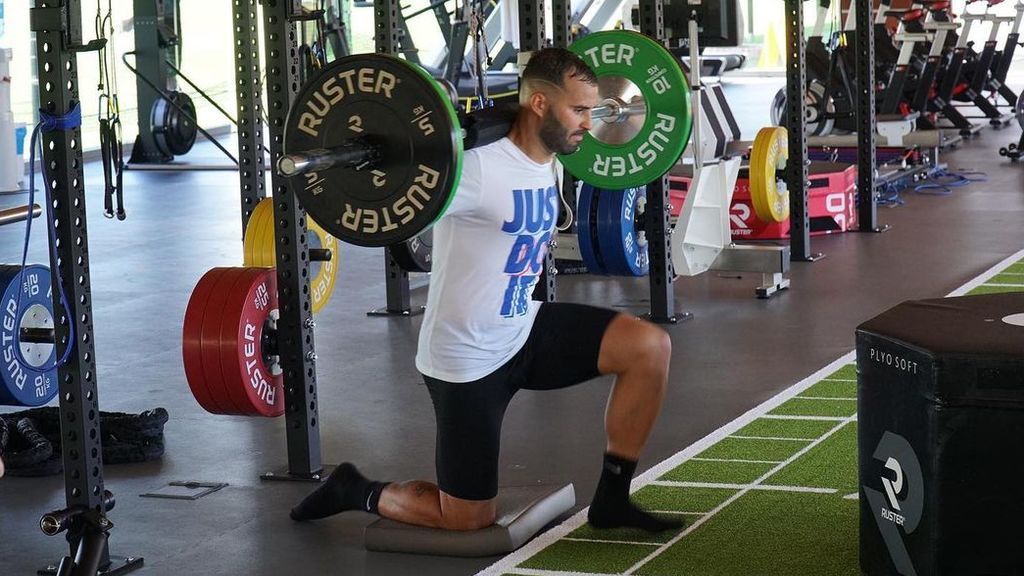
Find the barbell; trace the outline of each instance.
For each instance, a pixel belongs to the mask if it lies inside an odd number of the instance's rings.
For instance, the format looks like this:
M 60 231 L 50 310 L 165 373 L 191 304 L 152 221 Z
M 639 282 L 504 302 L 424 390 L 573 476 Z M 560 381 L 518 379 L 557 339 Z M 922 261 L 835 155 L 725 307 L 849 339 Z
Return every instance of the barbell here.
M 285 126 L 284 153 L 276 166 L 311 217 L 338 239 L 362 246 L 385 246 L 402 242 L 418 234 L 442 215 L 457 188 L 461 171 L 463 136 L 460 120 L 444 88 L 420 67 L 395 57 L 369 53 L 337 59 L 303 87 L 290 110 Z M 594 69 L 601 97 L 600 105 L 591 110 L 594 126 L 575 153 L 559 156 L 566 169 L 580 180 L 603 188 L 638 187 L 664 175 L 678 160 L 688 143 L 692 123 L 687 84 L 677 59 L 659 43 L 630 30 L 593 33 L 574 43 L 570 48 Z

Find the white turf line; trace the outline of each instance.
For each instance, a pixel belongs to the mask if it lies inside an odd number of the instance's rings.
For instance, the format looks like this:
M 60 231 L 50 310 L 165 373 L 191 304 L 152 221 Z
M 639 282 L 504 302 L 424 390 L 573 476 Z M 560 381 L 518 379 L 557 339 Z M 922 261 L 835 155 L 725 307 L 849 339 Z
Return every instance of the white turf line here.
M 1024 258 L 1024 249 L 1008 257 L 971 281 L 950 293 L 947 297 L 953 297 L 962 296 L 974 289 L 982 285 L 1008 267 Z
M 816 372 L 754 408 L 683 450 L 648 470 L 633 480 L 631 492 L 635 492 L 681 464 L 802 392 L 842 367 L 855 361 L 855 351 L 851 351 Z M 528 559 L 556 541 L 562 538 L 586 522 L 587 508 L 584 508 L 558 526 L 538 536 L 518 550 L 504 557 L 498 562 L 479 572 L 476 576 L 499 576 L 506 573 L 516 573 L 533 576 L 592 576 L 592 573 L 552 571 L 516 568 L 518 564 Z M 1008 267 L 1024 258 L 1024 249 L 998 263 L 977 277 L 950 293 L 947 297 L 963 296 L 975 288 L 982 285 Z

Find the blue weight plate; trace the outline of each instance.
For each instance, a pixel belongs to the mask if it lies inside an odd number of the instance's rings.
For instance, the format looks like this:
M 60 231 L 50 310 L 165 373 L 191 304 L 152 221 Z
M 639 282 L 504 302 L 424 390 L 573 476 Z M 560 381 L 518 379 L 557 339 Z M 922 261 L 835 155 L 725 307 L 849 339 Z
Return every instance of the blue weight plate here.
M 626 275 L 627 264 L 622 239 L 621 213 L 624 195 L 624 190 L 600 189 L 597 195 L 599 199 L 597 237 L 600 251 L 604 256 L 607 274 L 619 276 Z
M 647 244 L 640 246 L 639 241 L 639 235 L 642 230 L 636 229 L 638 204 L 641 198 L 646 196 L 646 187 L 631 188 L 625 192 L 622 208 L 623 238 L 626 265 L 630 275 L 637 276 L 646 276 L 649 272 L 649 253 Z M 630 238 L 626 240 L 626 233 Z
M 50 270 L 44 265 L 29 265 L 22 276 L 20 266 L 0 266 L 0 360 L 0 405 L 27 406 L 41 406 L 54 398 L 58 391 L 56 369 L 41 371 L 36 368 L 51 366 L 55 363 L 55 346 L 51 344 L 34 344 L 20 343 L 20 329 L 25 328 L 53 328 Z M 19 346 L 26 365 L 19 361 L 14 346 Z M 19 309 L 19 291 L 23 292 Z
M 623 276 L 643 276 L 649 272 L 649 261 L 647 247 L 638 245 L 638 231 L 635 224 L 637 201 L 645 192 L 644 187 L 621 190 L 601 190 L 598 214 L 598 240 L 608 273 Z
M 577 236 L 581 258 L 589 273 L 601 275 L 606 273 L 605 266 L 600 256 L 597 252 L 596 231 L 597 221 L 595 188 L 585 183 L 581 187 L 578 195 L 577 216 Z

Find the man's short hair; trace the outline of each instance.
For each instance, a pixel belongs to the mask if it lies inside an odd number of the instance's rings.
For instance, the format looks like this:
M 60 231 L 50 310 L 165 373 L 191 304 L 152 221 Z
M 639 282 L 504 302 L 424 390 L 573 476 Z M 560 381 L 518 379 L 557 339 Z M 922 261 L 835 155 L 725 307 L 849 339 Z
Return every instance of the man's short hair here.
M 541 80 L 559 87 L 564 87 L 564 80 L 566 76 L 594 85 L 597 85 L 597 78 L 590 66 L 574 53 L 564 48 L 549 48 L 538 50 L 532 54 L 522 75 L 524 83 L 534 79 Z

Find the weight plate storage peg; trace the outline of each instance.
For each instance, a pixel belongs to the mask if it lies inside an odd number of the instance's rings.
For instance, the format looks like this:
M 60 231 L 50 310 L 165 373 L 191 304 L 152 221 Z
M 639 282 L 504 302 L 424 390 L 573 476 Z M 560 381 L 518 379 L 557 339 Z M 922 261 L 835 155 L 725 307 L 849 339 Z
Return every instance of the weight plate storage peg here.
M 574 153 L 560 156 L 560 160 L 567 170 L 578 178 L 599 188 L 619 189 L 644 185 L 661 177 L 676 163 L 686 147 L 692 127 L 689 88 L 676 57 L 658 43 L 637 32 L 619 30 L 593 33 L 573 43 L 570 48 L 594 69 L 597 76 L 601 100 L 598 107 L 592 110 L 593 125 L 590 133 L 585 135 L 579 149 Z
M 788 157 L 788 133 L 784 127 L 765 127 L 758 132 L 753 145 L 750 161 L 750 187 L 751 199 L 755 213 L 764 222 L 782 222 L 789 218 L 790 206 L 788 191 L 781 173 L 785 168 Z
M 46 404 L 55 397 L 58 391 L 55 347 L 53 337 L 54 316 L 52 310 L 51 276 L 48 267 L 40 265 L 28 265 L 22 274 L 20 266 L 1 265 L 0 270 L 0 316 L 0 349 L 3 362 L 0 366 L 0 405 L 25 406 L 38 406 Z M 48 338 L 31 338 L 30 334 L 48 333 Z M 20 348 L 22 363 L 15 351 L 15 347 Z M 54 368 L 44 371 L 39 368 Z
M 643 227 L 644 208 L 646 201 L 646 187 L 621 190 L 601 190 L 598 196 L 598 239 L 607 274 L 623 276 L 643 276 L 649 273 L 648 245 Z
M 313 313 L 319 313 L 326 305 L 334 291 L 337 279 L 338 266 L 336 262 L 338 247 L 337 239 L 330 235 L 314 220 L 307 215 L 307 241 L 306 246 L 310 262 L 310 284 L 312 307 Z M 244 236 L 243 251 L 244 267 L 276 267 L 276 238 L 274 226 L 273 201 L 268 197 L 259 202 L 251 214 Z
M 186 376 L 190 387 L 199 404 L 210 413 L 275 417 L 284 413 L 283 381 L 278 360 L 276 325 L 278 314 L 276 271 L 265 268 L 213 268 L 202 277 L 193 292 L 186 310 L 183 332 L 183 357 Z
M 462 156 L 461 126 L 446 91 L 420 67 L 395 57 L 367 53 L 336 59 L 302 88 L 288 114 L 284 142 L 285 154 L 276 165 L 310 216 L 338 239 L 362 246 L 387 246 L 408 240 L 429 226 L 444 212 L 460 179 Z

